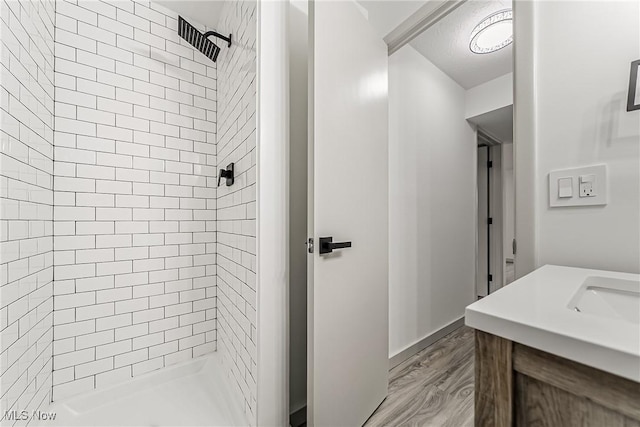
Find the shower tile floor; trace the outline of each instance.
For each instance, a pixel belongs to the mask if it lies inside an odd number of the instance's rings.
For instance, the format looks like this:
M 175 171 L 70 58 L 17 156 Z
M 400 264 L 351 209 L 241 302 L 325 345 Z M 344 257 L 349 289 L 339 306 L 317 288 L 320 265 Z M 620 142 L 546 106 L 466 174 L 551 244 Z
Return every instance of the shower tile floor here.
M 94 391 L 53 403 L 46 411 L 57 414 L 54 422 L 47 421 L 42 422 L 42 426 L 207 426 L 244 426 L 248 425 L 241 407 L 232 394 L 224 375 L 217 354 L 211 354 L 191 361 L 152 372 L 117 385 Z

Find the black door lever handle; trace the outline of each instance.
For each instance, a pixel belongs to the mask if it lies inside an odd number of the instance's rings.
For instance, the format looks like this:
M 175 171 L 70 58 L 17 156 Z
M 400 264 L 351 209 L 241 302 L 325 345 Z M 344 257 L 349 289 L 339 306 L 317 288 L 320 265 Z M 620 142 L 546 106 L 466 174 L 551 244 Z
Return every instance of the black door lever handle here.
M 339 249 L 348 248 L 352 247 L 352 243 L 350 241 L 344 242 L 333 242 L 333 237 L 321 237 L 319 240 L 320 247 L 319 254 L 323 254 L 332 253 L 334 249 Z

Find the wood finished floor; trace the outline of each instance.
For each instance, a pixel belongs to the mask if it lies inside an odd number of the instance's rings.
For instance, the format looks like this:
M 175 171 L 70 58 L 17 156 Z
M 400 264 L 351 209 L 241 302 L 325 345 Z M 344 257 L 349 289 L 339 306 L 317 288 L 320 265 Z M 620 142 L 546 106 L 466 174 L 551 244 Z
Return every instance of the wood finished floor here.
M 473 425 L 474 371 L 474 337 L 472 328 L 461 327 L 399 365 L 390 371 L 389 390 L 387 398 L 365 424 L 366 427 L 393 426 L 403 426 L 464 427 Z

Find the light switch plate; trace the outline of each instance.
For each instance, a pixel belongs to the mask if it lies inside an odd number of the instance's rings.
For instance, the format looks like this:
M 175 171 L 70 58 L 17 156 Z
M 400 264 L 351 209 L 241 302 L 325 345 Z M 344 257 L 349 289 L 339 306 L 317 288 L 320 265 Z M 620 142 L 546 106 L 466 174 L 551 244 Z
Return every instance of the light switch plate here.
M 607 172 L 606 165 L 595 165 L 578 168 L 552 171 L 549 174 L 549 207 L 589 206 L 607 205 Z M 571 178 L 571 195 L 566 197 L 561 196 L 569 193 L 568 189 L 563 188 L 567 183 L 565 178 Z M 586 193 L 582 194 L 581 189 Z
M 559 178 L 558 183 L 558 198 L 569 198 L 573 196 L 573 181 L 572 177 L 562 177 L 564 178 Z

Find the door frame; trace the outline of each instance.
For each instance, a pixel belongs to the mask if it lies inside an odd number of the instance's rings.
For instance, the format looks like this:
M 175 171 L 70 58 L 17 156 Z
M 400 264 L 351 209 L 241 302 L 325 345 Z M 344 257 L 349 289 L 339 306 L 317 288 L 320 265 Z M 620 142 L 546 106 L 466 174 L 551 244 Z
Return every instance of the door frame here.
M 513 69 L 514 75 L 513 83 L 514 109 L 514 168 L 515 238 L 517 246 L 515 261 L 515 280 L 535 270 L 538 266 L 537 230 L 538 226 L 536 218 L 539 187 L 544 185 L 536 175 L 536 137 L 535 114 L 536 105 L 535 88 L 535 48 L 533 35 L 536 4 L 532 1 L 513 1 L 514 59 Z
M 288 71 L 288 2 L 258 2 L 257 15 L 257 160 L 257 210 L 257 242 L 257 386 L 256 419 L 250 421 L 251 425 L 285 426 L 289 421 L 289 384 L 288 380 L 289 362 L 289 315 L 288 311 L 289 301 L 288 265 L 289 247 L 289 109 L 288 94 L 289 90 Z

